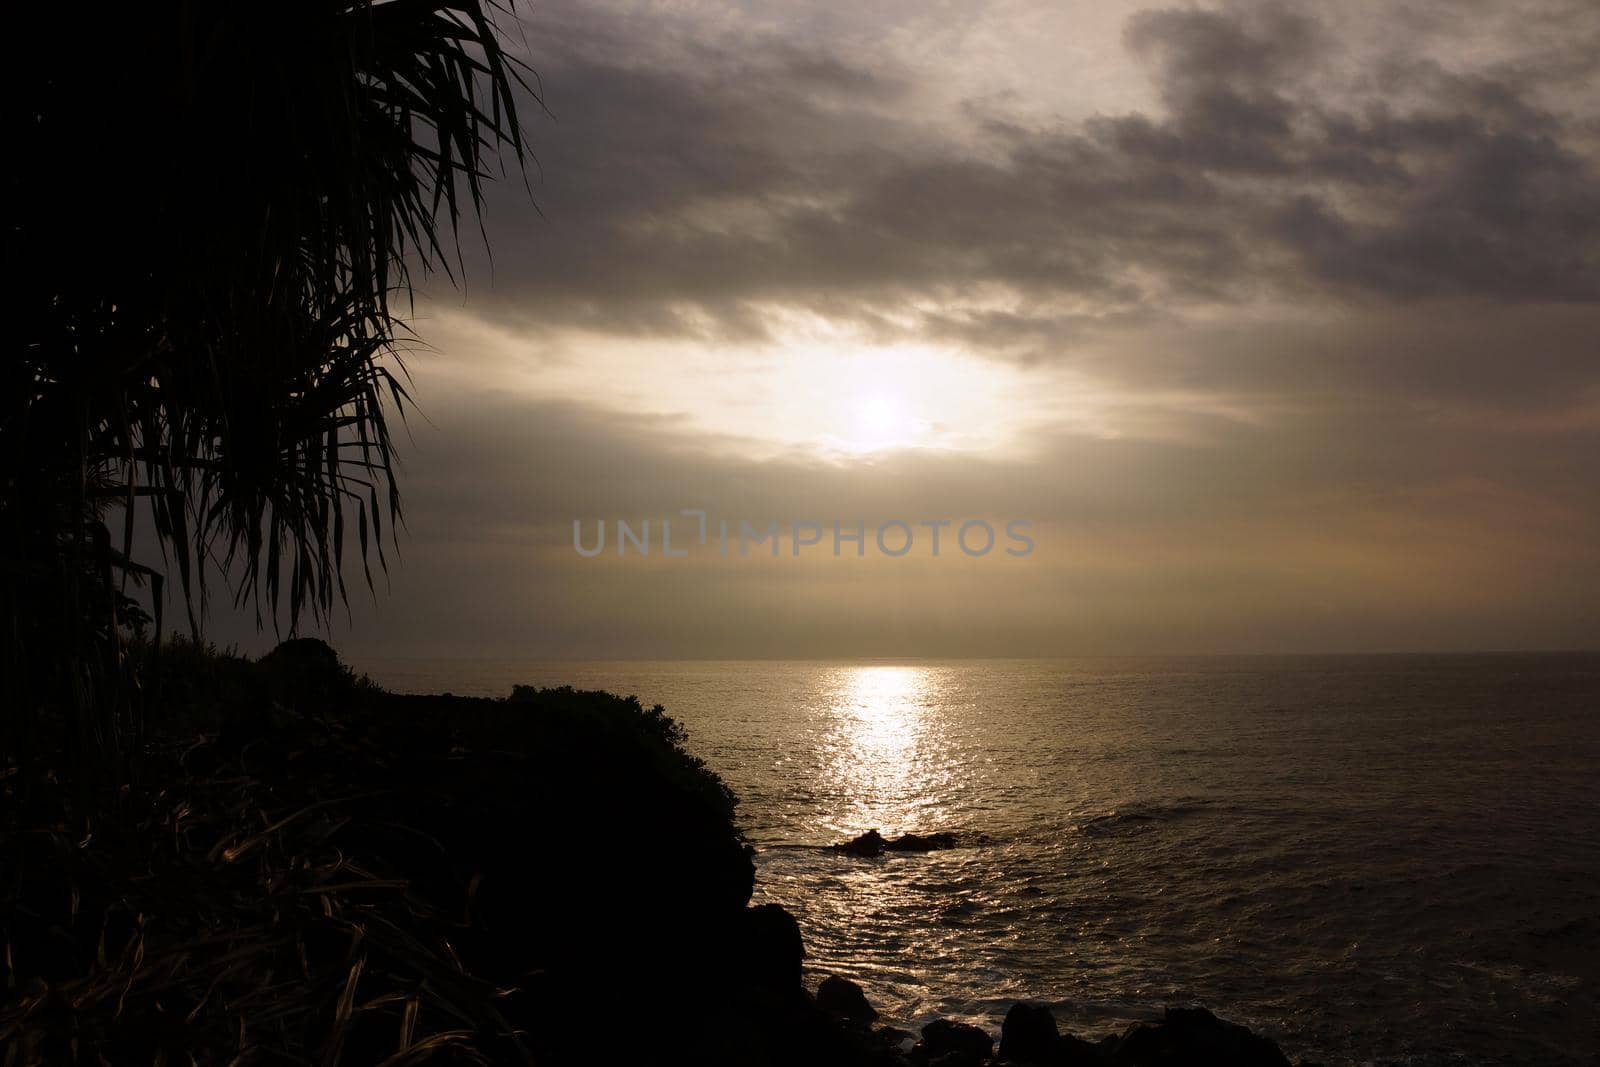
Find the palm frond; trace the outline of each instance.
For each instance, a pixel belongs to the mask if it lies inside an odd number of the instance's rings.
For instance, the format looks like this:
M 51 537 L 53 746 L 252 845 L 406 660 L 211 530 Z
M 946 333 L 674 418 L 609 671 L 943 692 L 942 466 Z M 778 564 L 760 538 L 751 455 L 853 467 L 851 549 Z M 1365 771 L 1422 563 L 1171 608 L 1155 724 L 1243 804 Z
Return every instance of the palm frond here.
M 16 64 L 6 73 L 16 135 L 7 259 L 30 267 L 17 295 L 21 312 L 0 389 L 0 561 L 56 558 L 49 573 L 83 573 L 83 516 L 113 501 L 147 508 L 166 569 L 174 570 L 195 630 L 206 609 L 208 572 L 220 565 L 264 624 L 324 615 L 345 596 L 346 529 L 353 518 L 364 577 L 402 520 L 390 417 L 404 418 L 409 400 L 397 351 L 409 336 L 396 309 L 418 272 L 458 273 L 462 225 L 482 214 L 486 180 L 501 166 L 521 170 L 527 158 L 518 100 L 538 99 L 525 65 L 503 48 L 495 22 L 509 11 L 482 0 L 303 0 L 281 4 L 194 4 L 170 1 L 101 9 L 74 30 L 70 64 L 40 47 L 38 65 Z M 13 637 L 40 649 L 61 636 L 28 612 L 41 590 L 7 579 L 1 592 Z M 59 13 L 34 4 L 14 14 L 13 41 L 59 40 Z M 129 562 L 133 524 L 124 516 L 121 559 Z M 106 480 L 107 492 L 87 497 L 90 471 Z

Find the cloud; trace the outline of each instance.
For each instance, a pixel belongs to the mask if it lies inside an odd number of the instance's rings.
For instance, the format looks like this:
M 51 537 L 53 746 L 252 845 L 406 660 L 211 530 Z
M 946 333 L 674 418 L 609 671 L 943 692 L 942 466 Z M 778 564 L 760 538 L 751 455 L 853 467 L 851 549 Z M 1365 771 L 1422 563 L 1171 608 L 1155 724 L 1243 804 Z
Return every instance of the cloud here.
M 1436 423 L 1399 404 L 1354 417 L 1323 412 L 1261 423 L 1211 422 L 1202 442 L 1111 440 L 1060 431 L 1027 459 L 910 452 L 886 455 L 846 471 L 800 455 L 761 459 L 707 441 L 673 419 L 618 419 L 614 413 L 569 403 L 535 405 L 461 385 L 433 391 L 433 425 L 410 450 L 404 559 L 377 605 L 355 590 L 353 628 L 333 627 L 335 641 L 372 654 L 562 656 L 1068 654 L 1099 651 L 1263 651 L 1312 648 L 1578 646 L 1594 631 L 1600 568 L 1589 546 L 1600 538 L 1600 496 L 1556 455 L 1595 453 L 1600 425 L 1486 430 L 1471 423 Z M 675 560 L 652 557 L 578 559 L 571 546 L 571 523 L 670 518 L 686 507 L 705 507 L 714 519 L 796 522 L 1030 518 L 1038 548 L 1026 559 L 927 556 L 925 544 L 904 560 L 834 558 L 826 546 L 800 557 L 719 557 L 706 550 Z M 213 638 L 269 644 L 224 619 Z M 694 528 L 687 521 L 673 532 L 681 546 Z
M 1583 1 L 1229 3 L 1135 12 L 1094 72 L 1117 83 L 1085 114 L 1000 68 L 1019 47 L 996 20 L 1032 26 L 1058 16 L 1054 4 L 748 6 L 707 1 L 690 5 L 541 4 L 527 35 L 554 119 L 530 121 L 541 166 L 535 215 L 517 183 L 498 185 L 486 222 L 495 256 L 469 260 L 466 296 L 421 328 L 444 352 L 414 360 L 424 412 L 404 473 L 410 534 L 381 611 L 358 602 L 353 640 L 371 648 L 448 655 L 867 655 L 1580 646 L 1600 631 L 1600 500 L 1592 458 L 1600 449 L 1600 94 L 1595 93 L 1600 13 Z M 783 396 L 777 368 L 816 359 L 792 328 L 815 319 L 838 348 L 956 351 L 1029 386 L 1006 417 L 1029 431 L 1018 446 L 985 452 L 889 451 L 850 463 L 709 428 L 706 415 L 749 404 L 742 427 L 826 405 Z M 1027 517 L 1040 524 L 1040 554 L 1016 568 L 724 565 L 574 561 L 570 521 L 671 515 L 686 506 L 755 519 Z M 1064 39 L 1061 62 L 1088 62 Z
M 683 41 L 667 20 L 596 21 L 560 10 L 547 23 L 572 50 L 547 49 L 541 75 L 559 122 L 535 127 L 544 178 L 535 188 L 545 218 L 534 222 L 509 188 L 496 197 L 493 284 L 471 288 L 472 307 L 528 330 L 583 329 L 728 339 L 762 338 L 769 307 L 801 308 L 923 338 L 945 331 L 975 351 L 1010 352 L 1008 337 L 1031 320 L 1109 322 L 1220 304 L 1455 301 L 1594 303 L 1600 295 L 1600 190 L 1594 105 L 1574 95 L 1593 83 L 1593 66 L 1576 51 L 1598 31 L 1569 5 L 1529 5 L 1490 58 L 1461 50 L 1414 6 L 1379 17 L 1396 31 L 1381 47 L 1306 7 L 1262 4 L 1141 12 L 1126 23 L 1125 45 L 1158 93 L 1154 109 L 1051 124 L 1022 119 L 989 100 L 933 119 L 914 105 L 938 73 L 754 33 L 729 42 Z M 1568 48 L 1550 42 L 1552 21 L 1570 35 Z

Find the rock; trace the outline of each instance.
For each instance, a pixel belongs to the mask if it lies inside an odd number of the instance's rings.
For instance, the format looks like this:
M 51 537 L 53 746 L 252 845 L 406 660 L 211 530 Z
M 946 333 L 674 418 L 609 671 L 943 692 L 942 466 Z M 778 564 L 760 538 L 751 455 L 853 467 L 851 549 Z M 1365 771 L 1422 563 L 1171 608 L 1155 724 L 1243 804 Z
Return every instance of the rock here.
M 1243 1026 L 1221 1020 L 1204 1008 L 1168 1008 L 1162 1021 L 1136 1024 L 1128 1029 L 1116 1044 L 1112 1060 L 1118 1067 L 1185 1067 L 1224 1063 L 1239 1067 L 1290 1067 L 1290 1062 L 1273 1042 L 1253 1033 Z
M 799 927 L 793 916 L 778 904 L 764 904 L 745 909 L 741 919 L 741 949 L 747 978 L 755 985 L 774 991 L 784 993 L 802 990 L 801 970 L 804 949 Z
M 899 838 L 885 842 L 884 848 L 889 851 L 921 852 L 954 848 L 956 844 L 955 834 L 947 832 L 940 832 L 924 836 L 908 832 Z
M 907 833 L 895 839 L 884 839 L 877 829 L 872 829 L 849 841 L 831 846 L 834 850 L 861 857 L 876 857 L 885 852 L 923 852 L 954 848 L 958 844 L 955 835 L 946 831 L 925 835 Z
M 948 1053 L 964 1053 L 976 1060 L 987 1058 L 993 1050 L 993 1041 L 989 1034 L 977 1026 L 943 1019 L 937 1019 L 922 1028 L 922 1039 L 921 1046 L 930 1064 Z
M 1018 1002 L 1009 1010 L 1002 1026 L 999 1054 L 999 1059 L 1032 1063 L 1047 1063 L 1055 1058 L 1060 1040 L 1058 1026 L 1048 1006 Z
M 875 828 L 860 835 L 848 842 L 833 845 L 832 849 L 853 855 L 867 857 L 874 857 L 882 854 L 886 844 L 885 840 Z
M 909 1053 L 916 1043 L 916 1035 L 912 1032 L 897 1028 L 888 1026 L 879 1028 L 873 1032 L 874 1039 L 882 1046 L 902 1055 Z
M 837 1017 L 852 1023 L 867 1025 L 878 1018 L 878 1012 L 871 1006 L 860 986 L 850 980 L 837 976 L 827 976 L 818 986 L 816 1000 L 818 1007 Z
M 1094 1042 L 1069 1034 L 1063 1034 L 1058 1042 L 1053 1067 L 1102 1067 L 1110 1062 L 1111 1053 L 1118 1038 L 1113 1036 Z
M 955 1050 L 928 1060 L 928 1067 L 982 1067 L 984 1059 L 966 1050 Z

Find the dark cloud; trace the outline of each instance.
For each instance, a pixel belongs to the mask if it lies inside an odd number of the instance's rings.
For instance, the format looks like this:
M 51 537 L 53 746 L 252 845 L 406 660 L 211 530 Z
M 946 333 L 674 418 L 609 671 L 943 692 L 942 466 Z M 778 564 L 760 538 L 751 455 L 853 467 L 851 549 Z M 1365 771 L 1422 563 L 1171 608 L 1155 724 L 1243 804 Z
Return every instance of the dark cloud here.
M 1600 365 L 1595 339 L 1600 333 L 1600 306 L 1589 304 L 1464 305 L 1457 302 L 1418 302 L 1363 310 L 1358 316 L 1339 309 L 1311 315 L 1290 307 L 1268 315 L 1219 316 L 1202 322 L 1155 314 L 1110 319 L 989 316 L 976 320 L 946 315 L 939 328 L 944 334 L 1025 355 L 1033 352 L 1037 363 L 1065 363 L 1095 379 L 1131 391 L 1232 397 L 1242 406 L 1284 403 L 1350 411 L 1374 404 L 1421 404 L 1458 416 L 1594 410 L 1600 394 Z
M 1130 18 L 1125 31 L 1126 41 L 1135 52 L 1162 54 L 1161 77 L 1165 96 L 1171 103 L 1220 91 L 1271 91 L 1302 76 L 1329 46 L 1317 21 L 1304 14 L 1281 6 L 1264 5 L 1254 10 L 1213 11 L 1194 9 L 1147 10 Z
M 816 310 L 870 324 L 912 299 L 957 307 L 985 291 L 1010 304 L 1005 314 L 969 316 L 959 337 L 982 351 L 987 320 L 1001 349 L 1015 317 L 1120 316 L 1196 303 L 1262 300 L 1592 302 L 1600 295 L 1600 185 L 1592 114 L 1548 103 L 1552 81 L 1575 93 L 1593 80 L 1594 60 L 1575 51 L 1594 36 L 1600 11 L 1530 10 L 1523 53 L 1510 37 L 1506 59 L 1447 66 L 1429 55 L 1402 64 L 1403 40 L 1375 52 L 1302 9 L 1271 5 L 1149 11 L 1128 21 L 1126 45 L 1159 90 L 1160 108 L 1046 129 L 978 106 L 979 120 L 917 113 L 913 74 L 778 41 L 741 40 L 737 49 L 641 38 L 660 26 L 585 22 L 545 52 L 541 74 L 558 123 L 536 128 L 544 178 L 535 190 L 546 217 L 523 224 L 515 192 L 496 201 L 493 285 L 473 287 L 473 307 L 534 329 L 572 325 L 621 333 L 759 337 L 765 304 Z M 1537 29 L 1558 17 L 1573 47 L 1565 51 Z M 918 333 L 950 324 L 938 314 L 908 327 Z M 1416 11 L 1394 16 L 1398 31 L 1417 24 Z

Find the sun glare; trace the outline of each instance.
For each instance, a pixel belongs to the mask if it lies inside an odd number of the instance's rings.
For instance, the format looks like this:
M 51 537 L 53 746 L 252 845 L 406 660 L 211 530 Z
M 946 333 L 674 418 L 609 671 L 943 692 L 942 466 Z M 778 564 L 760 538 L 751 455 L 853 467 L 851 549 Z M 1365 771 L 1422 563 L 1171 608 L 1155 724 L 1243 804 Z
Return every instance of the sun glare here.
M 670 416 L 678 426 L 724 444 L 734 442 L 746 454 L 765 448 L 775 454 L 798 449 L 833 458 L 869 460 L 878 454 L 906 450 L 989 452 L 1017 448 L 1031 425 L 1058 421 L 1061 390 L 1041 388 L 1037 372 L 933 344 L 867 344 L 841 331 L 780 336 L 769 346 L 752 349 L 714 349 L 698 342 L 606 340 L 585 344 L 583 359 L 525 359 L 514 352 L 517 342 L 480 325 L 442 316 L 444 325 L 434 332 L 464 331 L 441 347 L 477 353 L 492 347 L 506 352 L 507 368 L 536 395 L 588 401 L 597 380 L 603 380 L 618 411 Z
M 918 427 L 910 417 L 902 401 L 898 397 L 882 392 L 866 393 L 857 398 L 853 407 L 852 431 L 848 441 L 849 450 L 860 452 L 900 447 L 909 447 L 918 443 Z

